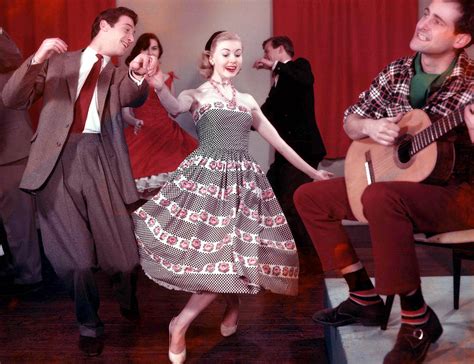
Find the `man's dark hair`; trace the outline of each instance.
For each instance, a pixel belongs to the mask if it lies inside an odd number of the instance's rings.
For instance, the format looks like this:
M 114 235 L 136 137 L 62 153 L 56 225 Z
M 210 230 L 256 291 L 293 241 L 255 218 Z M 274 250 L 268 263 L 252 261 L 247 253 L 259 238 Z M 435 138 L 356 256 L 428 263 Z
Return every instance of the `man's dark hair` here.
M 461 16 L 455 24 L 455 32 L 458 34 L 462 33 L 471 35 L 471 41 L 465 48 L 469 47 L 470 45 L 474 43 L 474 0 L 444 0 L 447 2 L 453 2 L 458 3 L 460 8 Z
M 105 20 L 112 28 L 116 24 L 121 16 L 127 16 L 132 19 L 135 26 L 138 21 L 138 15 L 132 10 L 128 8 L 124 7 L 118 7 L 116 8 L 110 8 L 103 11 L 96 17 L 93 23 L 91 33 L 91 39 L 94 39 L 99 32 L 100 28 L 100 21 Z
M 286 52 L 292 57 L 294 56 L 294 48 L 293 43 L 289 37 L 285 36 L 275 36 L 268 39 L 263 42 L 262 47 L 265 48 L 265 46 L 268 42 L 272 42 L 271 43 L 272 48 L 278 48 L 279 46 L 283 46 Z
M 138 39 L 135 45 L 130 54 L 126 59 L 125 64 L 128 66 L 133 59 L 144 50 L 148 49 L 150 45 L 152 39 L 156 40 L 158 47 L 159 51 L 159 55 L 158 59 L 160 59 L 163 54 L 163 49 L 162 45 L 160 41 L 156 35 L 152 33 L 143 33 Z

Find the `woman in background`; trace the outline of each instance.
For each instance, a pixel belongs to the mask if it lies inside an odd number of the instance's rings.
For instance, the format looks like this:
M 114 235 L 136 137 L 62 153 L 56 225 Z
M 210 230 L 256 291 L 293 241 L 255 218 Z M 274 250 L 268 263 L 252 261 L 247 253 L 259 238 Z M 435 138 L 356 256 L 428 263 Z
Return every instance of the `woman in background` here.
M 133 127 L 126 128 L 125 133 L 126 140 L 128 145 L 132 170 L 138 191 L 143 198 L 153 195 L 166 181 L 170 173 L 175 170 L 184 159 L 188 155 L 197 147 L 197 141 L 180 127 L 178 123 L 170 118 L 167 111 L 163 108 L 154 90 L 150 88 L 148 98 L 144 105 L 136 109 L 128 108 L 123 109 L 124 120 Z M 127 66 L 139 53 L 153 55 L 160 59 L 163 54 L 163 48 L 157 36 L 152 33 L 144 33 L 138 39 L 126 61 Z M 172 87 L 174 74 L 171 72 L 165 76 L 165 82 L 168 88 Z

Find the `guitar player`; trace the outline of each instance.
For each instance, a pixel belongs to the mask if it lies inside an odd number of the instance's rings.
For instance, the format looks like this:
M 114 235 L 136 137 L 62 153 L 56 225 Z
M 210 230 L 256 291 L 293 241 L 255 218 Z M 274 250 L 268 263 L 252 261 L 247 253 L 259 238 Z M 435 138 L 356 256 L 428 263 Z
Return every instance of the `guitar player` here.
M 474 2 L 470 0 L 432 0 L 417 24 L 410 45 L 415 54 L 395 61 L 385 67 L 373 81 L 368 90 L 360 95 L 357 102 L 345 111 L 344 129 L 352 140 L 366 138 L 385 146 L 394 145 L 400 130 L 398 123 L 406 113 L 415 109 L 421 109 L 429 115 L 432 122 L 462 108 L 465 122 L 446 136 L 455 146 L 457 163 L 451 177 L 442 185 L 435 185 L 424 182 L 375 182 L 369 185 L 362 194 L 363 212 L 369 224 L 375 265 L 375 288 L 340 223 L 344 219 L 356 220 L 350 207 L 344 178 L 307 183 L 296 191 L 294 197 L 296 207 L 312 239 L 325 271 L 339 269 L 349 286 L 349 297 L 337 307 L 316 312 L 313 316 L 314 321 L 323 325 L 340 326 L 354 324 L 379 327 L 384 317 L 384 304 L 379 295 L 401 295 L 401 326 L 395 345 L 385 357 L 384 363 L 418 363 L 423 361 L 430 345 L 439 338 L 443 330 L 435 312 L 424 302 L 413 237 L 415 231 L 437 233 L 474 228 L 474 63 L 464 50 L 474 42 Z

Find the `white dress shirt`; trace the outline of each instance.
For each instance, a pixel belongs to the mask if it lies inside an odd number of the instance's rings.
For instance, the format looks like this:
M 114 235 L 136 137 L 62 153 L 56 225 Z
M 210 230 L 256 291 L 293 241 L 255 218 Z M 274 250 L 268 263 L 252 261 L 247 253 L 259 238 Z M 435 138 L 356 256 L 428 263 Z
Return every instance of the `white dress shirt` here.
M 273 86 L 276 87 L 278 80 L 279 76 L 280 75 L 276 74 L 273 80 Z M 274 71 L 279 61 L 275 61 L 272 67 L 272 71 Z M 285 64 L 291 60 L 292 59 L 288 59 L 284 61 L 280 61 L 281 63 Z
M 90 47 L 87 47 L 82 53 L 81 57 L 77 92 L 76 95 L 76 100 L 93 66 L 98 60 L 96 54 L 99 53 Z M 96 84 L 88 112 L 83 133 L 101 133 L 101 126 L 98 105 L 98 95 L 97 86 Z M 100 72 L 102 71 L 111 59 L 110 57 L 104 55 Z
M 84 84 L 93 66 L 98 60 L 96 54 L 98 53 L 92 47 L 87 47 L 82 53 L 81 57 L 77 92 L 76 97 L 76 101 Z M 101 133 L 101 126 L 98 103 L 98 90 L 96 85 L 89 108 L 83 133 Z M 144 77 L 139 79 L 129 71 L 130 78 L 139 86 L 144 82 Z M 100 71 L 104 69 L 111 60 L 111 57 L 105 55 L 104 54 Z

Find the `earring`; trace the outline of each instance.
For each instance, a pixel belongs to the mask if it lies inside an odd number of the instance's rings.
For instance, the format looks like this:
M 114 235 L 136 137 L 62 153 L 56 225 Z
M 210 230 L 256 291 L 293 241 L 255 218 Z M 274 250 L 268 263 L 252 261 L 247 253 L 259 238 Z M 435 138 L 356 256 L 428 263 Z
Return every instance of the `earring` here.
M 210 60 L 209 63 L 210 61 L 211 66 L 214 66 L 214 61 Z

